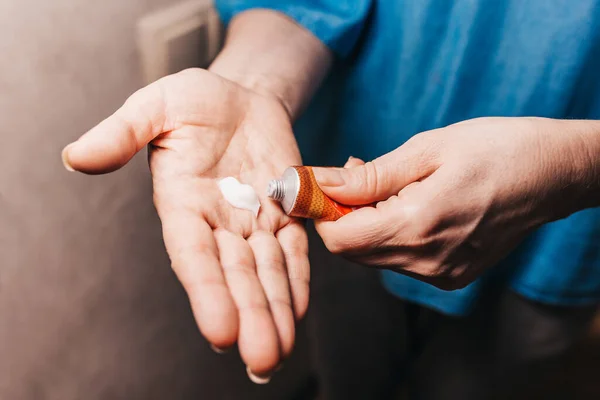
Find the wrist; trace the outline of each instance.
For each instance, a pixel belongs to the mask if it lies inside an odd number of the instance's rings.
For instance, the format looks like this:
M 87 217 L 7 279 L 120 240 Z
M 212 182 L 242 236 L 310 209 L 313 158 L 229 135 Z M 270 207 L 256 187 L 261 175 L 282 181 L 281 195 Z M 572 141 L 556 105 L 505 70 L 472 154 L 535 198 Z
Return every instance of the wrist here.
M 225 46 L 208 70 L 260 94 L 277 99 L 287 111 L 292 121 L 297 118 L 326 74 L 331 64 L 333 56 L 324 44 L 310 32 L 283 14 L 272 10 L 252 9 L 241 13 L 234 17 L 228 28 Z
M 296 119 L 295 104 L 294 99 L 285 88 L 285 84 L 276 76 L 268 76 L 258 72 L 246 71 L 233 67 L 226 61 L 221 62 L 218 58 L 211 65 L 208 70 L 224 78 L 237 84 L 262 96 L 270 98 L 280 103 L 292 120 Z

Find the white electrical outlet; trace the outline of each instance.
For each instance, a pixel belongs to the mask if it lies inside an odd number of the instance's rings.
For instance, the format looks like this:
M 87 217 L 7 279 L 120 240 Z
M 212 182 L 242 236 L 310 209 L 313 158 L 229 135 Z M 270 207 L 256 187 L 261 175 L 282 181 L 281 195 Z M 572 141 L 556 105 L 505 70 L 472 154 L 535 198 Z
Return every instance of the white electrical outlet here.
M 156 11 L 140 19 L 137 26 L 138 44 L 145 83 L 150 83 L 166 75 L 171 74 L 190 67 L 207 67 L 214 58 L 222 44 L 223 30 L 218 16 L 214 8 L 211 0 L 189 0 L 170 7 Z

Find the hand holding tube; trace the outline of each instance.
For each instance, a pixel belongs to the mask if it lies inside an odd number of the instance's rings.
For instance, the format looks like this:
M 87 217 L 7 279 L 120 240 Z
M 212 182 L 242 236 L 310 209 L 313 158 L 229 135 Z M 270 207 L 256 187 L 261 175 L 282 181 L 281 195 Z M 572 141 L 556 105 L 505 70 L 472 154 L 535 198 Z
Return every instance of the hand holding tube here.
M 463 288 L 486 269 L 505 257 L 529 232 L 546 222 L 565 217 L 578 210 L 600 204 L 600 157 L 591 155 L 600 155 L 600 127 L 598 121 L 565 121 L 537 118 L 480 118 L 419 134 L 397 149 L 369 163 L 348 168 L 313 168 L 314 176 L 325 194 L 335 200 L 349 205 L 378 202 L 376 207 L 357 210 L 333 222 L 318 221 L 314 224 L 329 250 L 366 265 L 394 270 L 447 289 Z
M 341 204 L 333 200 L 325 195 L 316 182 L 312 168 L 307 166 L 294 166 L 286 169 L 280 179 L 272 180 L 267 189 L 267 195 L 271 198 L 280 202 L 286 214 L 290 216 L 328 221 L 334 221 L 353 211 L 353 208 Z

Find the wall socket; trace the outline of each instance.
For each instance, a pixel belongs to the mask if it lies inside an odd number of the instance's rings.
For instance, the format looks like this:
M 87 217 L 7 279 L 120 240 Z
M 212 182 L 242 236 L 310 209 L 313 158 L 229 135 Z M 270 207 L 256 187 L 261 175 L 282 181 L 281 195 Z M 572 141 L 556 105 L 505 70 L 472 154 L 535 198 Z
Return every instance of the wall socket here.
M 224 35 L 222 25 L 211 0 L 189 0 L 154 12 L 141 18 L 137 25 L 137 39 L 145 85 L 165 76 L 192 67 L 207 67 L 214 58 L 221 47 Z

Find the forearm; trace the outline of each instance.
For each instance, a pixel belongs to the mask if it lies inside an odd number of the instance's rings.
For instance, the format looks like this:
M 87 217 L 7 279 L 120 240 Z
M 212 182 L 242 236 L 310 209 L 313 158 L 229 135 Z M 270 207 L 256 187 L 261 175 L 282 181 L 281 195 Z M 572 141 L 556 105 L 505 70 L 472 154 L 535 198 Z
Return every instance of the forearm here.
M 532 157 L 539 159 L 541 176 L 537 179 L 539 199 L 542 199 L 543 208 L 550 221 L 564 218 L 573 213 L 592 207 L 600 206 L 600 121 L 588 120 L 567 120 L 536 118 L 530 119 L 525 117 L 524 121 L 529 121 L 533 123 L 531 132 L 537 134 L 541 151 Z
M 311 33 L 281 13 L 268 10 L 256 9 L 244 12 L 235 17 L 230 23 L 224 48 L 209 68 L 213 72 L 265 95 L 272 95 L 279 99 L 288 111 L 292 119 L 296 119 L 324 78 L 332 62 L 332 55 L 328 48 Z
M 573 178 L 574 187 L 577 193 L 576 211 L 591 207 L 596 207 L 600 206 L 600 121 L 586 120 L 579 121 L 565 121 L 568 127 L 564 134 L 573 136 L 573 145 L 572 149 L 574 169 Z

